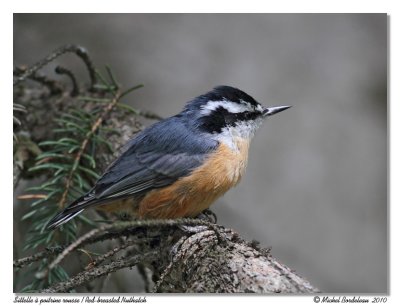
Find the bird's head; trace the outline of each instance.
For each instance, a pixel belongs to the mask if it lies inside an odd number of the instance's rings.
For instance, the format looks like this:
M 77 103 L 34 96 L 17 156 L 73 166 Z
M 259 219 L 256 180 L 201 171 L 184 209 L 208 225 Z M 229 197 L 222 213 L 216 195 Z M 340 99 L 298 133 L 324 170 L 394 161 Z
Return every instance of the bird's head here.
M 291 107 L 289 106 L 264 107 L 252 97 L 244 92 L 236 88 L 228 86 L 218 86 L 211 91 L 194 99 L 187 104 L 182 113 L 194 118 L 195 126 L 202 132 L 211 134 L 217 138 L 226 137 L 239 137 L 250 140 L 254 135 L 255 131 L 259 128 L 264 119 Z

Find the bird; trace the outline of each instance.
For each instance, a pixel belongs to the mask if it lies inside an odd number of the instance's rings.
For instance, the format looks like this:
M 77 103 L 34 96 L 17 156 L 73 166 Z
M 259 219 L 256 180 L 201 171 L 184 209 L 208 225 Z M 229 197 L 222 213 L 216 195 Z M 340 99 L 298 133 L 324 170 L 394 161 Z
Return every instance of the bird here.
M 210 91 L 187 102 L 180 113 L 155 123 L 140 132 L 123 147 L 120 154 L 106 169 L 91 189 L 85 194 L 74 201 L 48 222 L 47 229 L 54 229 L 64 224 L 85 210 L 92 207 L 109 212 L 126 213 L 140 219 L 172 219 L 198 216 L 227 191 L 238 184 L 246 169 L 250 142 L 254 135 L 265 119 L 291 107 L 287 106 L 264 107 L 252 97 L 238 88 L 225 85 L 215 87 Z

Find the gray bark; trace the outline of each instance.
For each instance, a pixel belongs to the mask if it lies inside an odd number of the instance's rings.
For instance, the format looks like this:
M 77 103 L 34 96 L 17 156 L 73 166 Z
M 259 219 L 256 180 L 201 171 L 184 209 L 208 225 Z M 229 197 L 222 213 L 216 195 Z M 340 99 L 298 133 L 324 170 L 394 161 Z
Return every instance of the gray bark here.
M 215 293 L 315 293 L 320 291 L 306 280 L 296 274 L 293 270 L 282 264 L 270 254 L 269 250 L 260 248 L 257 243 L 244 241 L 238 234 L 232 230 L 218 226 L 218 236 L 214 230 L 205 229 L 200 226 L 196 228 L 199 233 L 191 233 L 179 231 L 175 239 L 166 239 L 160 248 L 160 254 L 155 260 L 143 263 L 153 272 L 153 276 L 157 281 L 154 290 L 158 292 Z

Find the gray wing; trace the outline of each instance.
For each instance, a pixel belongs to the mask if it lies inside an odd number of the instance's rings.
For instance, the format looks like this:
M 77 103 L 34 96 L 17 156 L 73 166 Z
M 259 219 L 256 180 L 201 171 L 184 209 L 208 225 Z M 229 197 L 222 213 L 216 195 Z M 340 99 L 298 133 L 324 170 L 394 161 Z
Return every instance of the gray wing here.
M 204 154 L 189 155 L 185 153 L 165 154 L 158 152 L 150 152 L 146 154 L 138 154 L 126 156 L 126 160 L 122 159 L 99 180 L 92 192 L 94 191 L 94 196 L 98 199 L 126 197 L 154 188 L 166 186 L 171 184 L 181 177 L 188 175 L 192 170 L 201 165 L 205 157 Z
M 108 168 L 104 174 L 98 181 L 90 193 L 96 200 L 101 201 L 110 199 L 130 197 L 130 196 L 141 193 L 153 188 L 157 188 L 170 185 L 179 178 L 187 175 L 194 169 L 201 165 L 207 157 L 209 153 L 215 150 L 218 144 L 217 142 L 194 134 L 179 118 L 173 117 L 156 124 L 144 131 L 130 142 L 122 155 Z

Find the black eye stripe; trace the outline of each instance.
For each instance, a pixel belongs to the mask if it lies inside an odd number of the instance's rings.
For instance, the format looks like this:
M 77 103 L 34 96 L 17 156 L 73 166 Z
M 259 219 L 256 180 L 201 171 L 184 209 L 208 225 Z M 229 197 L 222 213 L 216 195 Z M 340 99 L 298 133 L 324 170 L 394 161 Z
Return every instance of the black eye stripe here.
M 222 106 L 220 106 L 208 115 L 200 118 L 199 128 L 204 131 L 210 133 L 220 133 L 224 127 L 231 126 L 236 126 L 239 121 L 245 121 L 254 120 L 262 115 L 262 112 L 256 111 L 247 111 L 239 113 L 232 113 L 230 112 Z
M 236 118 L 236 122 L 237 121 L 254 120 L 255 119 L 261 115 L 261 113 L 256 111 L 244 111 L 246 112 L 238 113 L 234 114 Z

